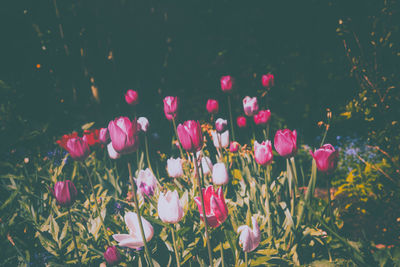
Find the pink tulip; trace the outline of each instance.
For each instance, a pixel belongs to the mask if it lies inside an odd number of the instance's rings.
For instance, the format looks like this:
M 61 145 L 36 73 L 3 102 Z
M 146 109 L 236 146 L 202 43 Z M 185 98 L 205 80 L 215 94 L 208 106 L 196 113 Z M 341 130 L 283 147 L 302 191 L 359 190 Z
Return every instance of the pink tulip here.
M 221 119 L 223 118 L 218 118 L 215 123 L 216 130 L 220 133 L 224 132 L 227 126 L 227 120 Z
M 125 97 L 125 99 L 128 104 L 134 106 L 138 103 L 138 93 L 135 91 L 131 89 L 130 89 L 126 92 Z
M 164 104 L 164 112 L 167 119 L 170 120 L 175 119 L 177 115 L 178 103 L 178 98 L 176 97 L 170 96 L 168 96 L 163 99 Z
M 329 144 L 326 144 L 314 152 L 310 151 L 311 155 L 312 155 L 316 162 L 317 168 L 320 172 L 330 173 L 336 169 L 338 158 L 338 152 L 333 146 Z
M 147 132 L 149 126 L 149 122 L 147 118 L 145 117 L 139 117 L 137 121 L 139 130 L 144 131 L 142 132 Z
M 227 219 L 228 215 L 228 209 L 226 205 L 224 197 L 222 188 L 220 186 L 215 193 L 213 186 L 211 185 L 206 188 L 207 189 L 202 189 L 203 196 L 206 215 L 208 225 L 214 228 L 218 227 L 221 224 Z M 200 197 L 195 197 L 195 201 L 197 205 L 200 214 L 200 218 L 204 221 L 204 216 L 202 210 L 202 206 Z
M 214 114 L 218 113 L 219 107 L 218 101 L 213 99 L 209 99 L 207 102 L 206 108 L 208 112 L 208 113 L 213 114 Z
M 139 144 L 138 133 L 138 128 L 136 119 L 130 121 L 130 119 L 126 117 L 119 117 L 114 120 L 109 122 L 108 129 L 110 136 L 112 145 L 115 151 L 121 154 L 127 154 L 133 152 L 137 149 Z
M 69 138 L 66 144 L 66 150 L 69 152 L 71 157 L 75 160 L 79 161 L 83 161 L 89 156 L 90 152 L 89 146 L 85 139 L 84 139 L 80 137 Z
M 105 144 L 109 141 L 110 138 L 109 133 L 107 128 L 101 128 L 99 134 L 99 139 L 100 143 Z
M 230 92 L 232 90 L 233 84 L 233 79 L 232 77 L 228 75 L 229 76 L 224 76 L 220 78 L 221 87 L 222 91 L 226 92 Z
M 263 141 L 260 145 L 256 140 L 254 143 L 254 156 L 257 163 L 264 166 L 269 164 L 272 162 L 273 158 L 272 146 L 271 141 L 267 140 L 268 141 Z
M 179 124 L 177 128 L 178 136 L 181 144 L 183 148 L 189 152 L 194 152 L 198 151 L 202 148 L 203 144 L 203 139 L 201 127 L 200 123 L 198 121 L 190 120 L 189 121 L 185 121 L 184 124 Z
M 256 249 L 258 246 L 261 240 L 261 233 L 256 219 L 253 215 L 252 217 L 252 221 L 253 229 L 246 225 L 239 226 L 237 230 L 238 233 L 240 234 L 239 239 L 239 244 L 245 252 L 250 252 Z
M 270 88 L 274 86 L 274 75 L 272 74 L 267 74 L 262 76 L 262 85 L 267 88 Z
M 243 128 L 246 127 L 247 123 L 247 119 L 243 116 L 239 116 L 238 118 L 237 116 L 237 124 L 239 128 Z
M 114 265 L 120 262 L 121 258 L 120 254 L 115 246 L 109 246 L 103 254 L 104 257 L 108 264 L 113 265 Z
M 58 204 L 64 207 L 68 207 L 72 205 L 75 201 L 77 197 L 77 191 L 72 181 L 68 180 L 64 181 L 58 181 L 55 185 L 53 191 L 52 189 L 53 194 L 55 197 Z
M 257 98 L 255 97 L 252 98 L 248 96 L 246 96 L 243 100 L 243 104 L 244 112 L 247 116 L 251 116 L 255 115 L 258 111 L 259 107 L 257 102 Z
M 152 171 L 148 168 L 145 170 L 140 170 L 137 179 L 135 180 L 137 187 L 137 192 L 143 196 L 146 195 L 151 198 L 154 194 L 154 193 L 157 188 L 157 180 Z
M 257 113 L 259 114 L 254 115 L 254 121 L 256 125 L 265 125 L 269 122 L 271 115 L 271 114 L 270 110 L 262 110 Z
M 238 142 L 234 141 L 230 143 L 230 152 L 235 153 L 239 150 L 239 148 L 240 144 Z
M 278 130 L 275 136 L 274 141 L 275 150 L 283 157 L 289 157 L 294 156 L 297 151 L 297 133 L 295 129 L 293 132 L 288 129 L 283 129 L 285 130 Z

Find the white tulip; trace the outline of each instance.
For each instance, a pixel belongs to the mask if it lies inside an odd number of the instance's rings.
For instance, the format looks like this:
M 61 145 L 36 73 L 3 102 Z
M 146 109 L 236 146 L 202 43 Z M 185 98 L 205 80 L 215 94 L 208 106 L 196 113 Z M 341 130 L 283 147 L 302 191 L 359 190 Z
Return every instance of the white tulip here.
M 137 122 L 140 127 L 141 131 L 146 132 L 147 132 L 147 130 L 149 126 L 149 122 L 147 118 L 145 117 L 139 117 L 137 121 Z
M 121 156 L 120 155 L 118 152 L 117 153 L 113 147 L 111 141 L 107 146 L 107 148 L 108 154 L 111 159 L 117 159 Z
M 258 226 L 256 218 L 254 216 L 250 219 L 252 219 L 253 229 L 246 225 L 241 225 L 243 226 L 238 227 L 237 232 L 240 233 L 239 242 L 239 244 L 245 252 L 250 252 L 256 249 L 259 245 L 261 236 L 259 226 Z
M 217 148 L 223 147 L 224 148 L 228 147 L 229 145 L 229 130 L 227 130 L 221 134 L 214 131 L 211 132 L 214 146 Z
M 182 162 L 181 158 L 173 159 L 171 156 L 171 158 L 167 160 L 167 171 L 170 177 L 177 178 L 182 177 L 184 173 L 183 174 Z
M 180 221 L 184 215 L 183 208 L 180 202 L 178 193 L 175 189 L 173 192 L 169 191 L 165 194 L 161 192 L 158 200 L 158 204 L 157 208 L 159 217 L 164 223 L 176 223 Z
M 213 167 L 212 176 L 212 180 L 215 185 L 224 185 L 228 183 L 229 181 L 229 176 L 226 168 L 224 163 L 216 163 Z
M 138 176 L 136 180 L 136 184 L 138 189 L 138 193 L 143 194 L 141 195 L 145 194 L 150 197 L 154 195 L 154 192 L 157 187 L 157 180 L 152 171 L 148 168 L 145 170 L 140 170 Z

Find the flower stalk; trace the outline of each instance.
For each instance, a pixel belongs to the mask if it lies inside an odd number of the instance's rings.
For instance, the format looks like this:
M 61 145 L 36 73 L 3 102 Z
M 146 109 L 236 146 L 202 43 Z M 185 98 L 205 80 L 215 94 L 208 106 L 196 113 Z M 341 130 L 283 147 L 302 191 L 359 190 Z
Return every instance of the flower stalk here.
M 79 263 L 79 265 L 82 265 L 81 259 L 79 254 L 79 250 L 77 244 L 76 238 L 73 226 L 72 216 L 71 215 L 70 209 L 68 206 L 68 216 L 70 224 L 71 232 L 72 232 L 73 240 L 75 248 L 75 253 Z

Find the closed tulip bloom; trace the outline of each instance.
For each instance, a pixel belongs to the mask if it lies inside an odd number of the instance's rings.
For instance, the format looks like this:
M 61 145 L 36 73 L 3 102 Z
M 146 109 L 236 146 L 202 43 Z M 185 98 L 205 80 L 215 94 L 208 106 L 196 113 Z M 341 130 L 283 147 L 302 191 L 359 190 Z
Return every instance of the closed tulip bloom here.
M 329 173 L 333 172 L 336 168 L 338 160 L 338 152 L 333 146 L 329 144 L 326 144 L 314 152 L 310 151 L 311 154 L 315 160 L 316 161 L 317 169 L 322 172 Z
M 225 131 L 225 130 L 227 126 L 227 120 L 221 119 L 223 118 L 218 118 L 215 123 L 216 130 L 220 133 L 224 131 Z
M 178 193 L 175 189 L 173 192 L 169 191 L 165 194 L 161 192 L 158 201 L 158 207 L 157 205 L 158 214 L 159 218 L 165 223 L 171 223 L 171 224 L 179 222 L 183 217 L 184 213 L 182 205 L 180 202 Z
M 267 88 L 270 88 L 274 86 L 274 75 L 272 74 L 267 74 L 262 76 L 262 85 Z
M 70 207 L 75 201 L 77 197 L 77 191 L 72 181 L 68 180 L 64 181 L 58 181 L 55 185 L 53 190 L 52 190 L 54 197 L 55 197 L 58 204 L 64 207 Z
M 101 128 L 99 134 L 99 139 L 100 143 L 105 144 L 109 141 L 110 137 L 109 135 L 108 128 Z
M 237 230 L 238 234 L 240 234 L 239 239 L 239 244 L 242 248 L 244 252 L 250 252 L 256 249 L 260 243 L 261 235 L 260 230 L 256 219 L 253 215 L 252 220 L 253 229 L 246 225 L 239 226 Z
M 144 132 L 147 132 L 149 126 L 149 122 L 147 118 L 145 117 L 139 117 L 137 121 L 138 125 L 140 130 Z
M 297 150 L 297 133 L 295 129 L 293 132 L 288 129 L 283 129 L 285 130 L 278 130 L 275 135 L 274 142 L 275 150 L 283 157 L 287 157 L 287 158 L 295 155 Z
M 246 127 L 247 123 L 247 121 L 246 117 L 242 116 L 238 116 L 240 117 L 237 117 L 237 124 L 239 128 L 243 128 Z
M 256 140 L 254 143 L 254 153 L 255 159 L 257 163 L 264 166 L 269 164 L 272 162 L 273 158 L 272 146 L 271 141 L 267 140 L 268 141 L 263 141 L 260 145 Z
M 116 159 L 120 158 L 121 155 L 117 152 L 115 150 L 112 145 L 112 143 L 109 143 L 107 146 L 107 148 L 108 154 L 111 159 Z
M 254 115 L 254 121 L 256 125 L 265 125 L 269 122 L 271 115 L 271 114 L 270 110 L 262 110 L 257 113 L 259 114 Z
M 103 255 L 105 259 L 108 264 L 112 265 L 116 264 L 120 262 L 121 258 L 120 254 L 118 250 L 115 246 L 109 246 L 103 254 Z
M 212 180 L 215 185 L 224 185 L 228 183 L 229 181 L 229 176 L 226 168 L 224 163 L 216 163 L 213 167 L 212 176 Z
M 213 186 L 211 185 L 206 188 L 207 189 L 202 189 L 205 210 L 206 214 L 205 214 L 207 221 L 208 225 L 214 228 L 218 227 L 221 224 L 227 219 L 228 215 L 228 209 L 226 205 L 222 189 L 220 186 L 215 193 Z M 200 214 L 200 218 L 204 221 L 204 216 L 202 210 L 202 206 L 200 197 L 195 197 L 195 201 L 197 205 Z
M 137 149 L 139 144 L 138 133 L 138 128 L 136 120 L 129 121 L 131 120 L 126 117 L 119 117 L 109 123 L 108 128 L 113 148 L 117 152 L 121 154 L 127 154 L 133 152 Z
M 244 112 L 247 116 L 251 116 L 255 115 L 258 111 L 259 107 L 258 105 L 257 98 L 256 97 L 252 97 L 246 96 L 243 100 L 243 104 Z
M 83 161 L 89 156 L 90 152 L 89 146 L 87 142 L 83 138 L 79 137 L 69 138 L 66 144 L 66 148 L 70 155 L 73 159 L 79 161 Z
M 229 76 L 222 76 L 220 79 L 221 88 L 223 92 L 230 92 L 232 90 L 233 86 L 233 79 L 232 77 L 228 75 Z
M 171 156 L 171 158 L 167 160 L 167 171 L 169 176 L 174 178 L 178 178 L 183 176 L 182 160 L 181 158 L 173 159 Z
M 210 174 L 211 172 L 212 166 L 213 166 L 211 161 L 209 157 L 205 156 L 203 156 L 201 160 L 201 166 L 203 170 L 203 174 L 206 175 Z
M 144 246 L 143 236 L 142 236 L 137 215 L 135 212 L 127 212 L 124 217 L 126 225 L 129 230 L 129 234 L 113 234 L 113 239 L 120 243 L 118 245 L 122 247 L 126 247 L 134 249 L 140 248 Z M 145 218 L 141 217 L 145 238 L 148 243 L 152 239 L 154 232 L 154 230 L 152 226 Z
M 198 151 L 202 148 L 203 144 L 203 139 L 201 127 L 200 123 L 198 121 L 191 120 L 187 121 L 186 121 L 182 124 L 178 124 L 177 131 L 180 142 L 182 146 L 186 151 L 190 152 L 194 152 Z
M 155 190 L 157 187 L 157 180 L 152 171 L 148 168 L 145 170 L 140 170 L 138 176 L 136 180 L 136 184 L 138 189 L 138 193 L 149 196 L 150 197 L 154 195 Z
M 229 146 L 229 130 L 224 131 L 226 132 L 221 133 L 217 133 L 217 131 L 211 131 L 213 142 L 214 146 L 217 148 L 225 148 Z
M 238 142 L 234 141 L 230 143 L 230 152 L 234 153 L 238 152 L 240 144 Z
M 168 96 L 163 99 L 164 104 L 164 112 L 167 119 L 170 120 L 175 119 L 177 115 L 178 105 L 178 98 L 176 97 L 170 96 Z
M 125 97 L 126 102 L 130 105 L 134 105 L 133 106 L 137 104 L 138 102 L 138 93 L 135 91 L 131 89 L 130 89 L 126 92 Z
M 213 114 L 214 114 L 218 113 L 219 107 L 218 101 L 213 99 L 209 99 L 207 102 L 206 108 L 208 112 L 208 113 Z

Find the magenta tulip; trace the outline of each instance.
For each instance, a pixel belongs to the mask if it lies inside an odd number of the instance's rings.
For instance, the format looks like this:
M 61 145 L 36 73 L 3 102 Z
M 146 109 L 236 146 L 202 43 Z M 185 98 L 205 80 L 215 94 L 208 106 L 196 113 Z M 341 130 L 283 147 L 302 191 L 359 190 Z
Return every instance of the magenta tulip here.
M 168 96 L 163 99 L 164 104 L 164 112 L 167 119 L 170 120 L 175 119 L 177 115 L 178 103 L 178 98 L 176 97 L 170 96 Z
M 213 114 L 214 114 L 218 113 L 219 107 L 218 101 L 213 99 L 210 99 L 207 101 L 206 108 L 208 112 L 208 113 Z
M 229 76 L 224 76 L 220 78 L 220 82 L 222 91 L 226 92 L 230 92 L 232 90 L 233 86 L 233 79 L 232 77 L 228 75 Z
M 295 129 L 293 132 L 288 129 L 283 129 L 285 130 L 279 130 L 277 131 L 274 139 L 274 143 L 275 149 L 282 157 L 286 157 L 287 158 L 295 155 L 297 151 L 297 133 Z
M 112 145 L 115 151 L 121 154 L 127 154 L 135 151 L 138 147 L 139 143 L 138 132 L 138 128 L 136 119 L 130 121 L 130 119 L 126 117 L 119 117 L 114 120 L 109 122 L 108 128 L 111 140 Z
M 257 98 L 256 97 L 252 97 L 246 96 L 243 100 L 243 104 L 244 112 L 247 116 L 251 116 L 255 115 L 258 111 L 259 107 L 258 105 Z
M 315 160 L 316 161 L 317 169 L 322 172 L 329 173 L 333 172 L 336 168 L 338 160 L 338 152 L 333 146 L 329 144 L 326 144 L 314 152 L 310 151 L 311 154 Z
M 75 137 L 68 139 L 68 140 L 66 144 L 66 149 L 69 153 L 71 157 L 75 160 L 79 161 L 83 161 L 89 156 L 90 152 L 89 146 L 85 139 L 80 137 Z
M 99 139 L 100 143 L 104 144 L 108 143 L 108 142 L 110 138 L 109 133 L 107 128 L 101 128 L 99 134 Z
M 274 86 L 274 75 L 272 74 L 267 74 L 262 76 L 262 84 L 264 87 L 269 89 L 270 88 Z
M 52 189 L 53 194 L 55 197 L 58 204 L 64 207 L 70 207 L 75 201 L 77 197 L 77 190 L 72 181 L 68 180 L 64 181 L 58 181 L 55 185 L 53 191 Z
M 271 141 L 267 140 L 268 141 L 263 141 L 260 145 L 256 140 L 254 143 L 254 156 L 257 163 L 264 166 L 272 163 L 273 157 L 272 146 Z
M 227 219 L 228 215 L 228 209 L 224 197 L 222 188 L 220 186 L 215 193 L 213 186 L 209 185 L 206 189 L 204 187 L 202 190 L 204 202 L 204 206 L 208 225 L 214 228 L 218 227 L 221 224 Z M 195 197 L 194 199 L 197 205 L 200 214 L 200 218 L 204 221 L 204 216 L 202 210 L 202 206 L 200 197 Z
M 138 93 L 135 91 L 131 89 L 130 89 L 126 92 L 125 97 L 125 99 L 128 104 L 134 106 L 138 104 Z
M 271 115 L 271 114 L 270 110 L 262 110 L 257 113 L 259 114 L 254 115 L 254 121 L 256 125 L 265 125 L 269 122 Z
M 189 121 L 185 121 L 184 124 L 179 124 L 177 128 L 178 136 L 181 144 L 184 149 L 189 152 L 194 152 L 198 151 L 202 148 L 203 144 L 203 139 L 201 127 L 200 123 L 198 121 L 190 120 Z
M 223 118 L 218 118 L 215 123 L 215 125 L 217 132 L 221 133 L 224 132 L 227 126 L 227 120 L 221 119 Z
M 109 246 L 103 254 L 104 257 L 108 264 L 113 265 L 114 265 L 120 262 L 121 258 L 120 254 L 118 250 L 115 246 Z
M 238 152 L 240 144 L 238 142 L 234 141 L 233 140 L 230 144 L 230 152 L 234 153 Z
M 243 128 L 246 127 L 247 123 L 247 119 L 243 116 L 239 116 L 237 119 L 237 124 L 239 128 Z

